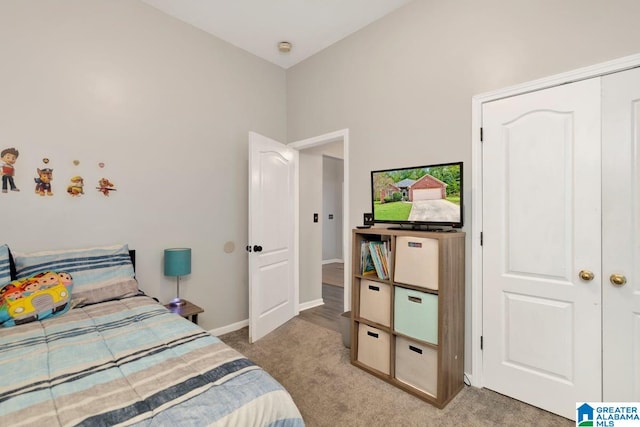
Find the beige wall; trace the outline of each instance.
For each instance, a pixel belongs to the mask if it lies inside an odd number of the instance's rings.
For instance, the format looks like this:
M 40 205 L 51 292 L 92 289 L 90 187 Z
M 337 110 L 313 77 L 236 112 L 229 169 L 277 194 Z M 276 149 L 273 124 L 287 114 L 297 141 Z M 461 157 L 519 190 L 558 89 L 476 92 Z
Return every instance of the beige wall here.
M 280 140 L 286 140 L 285 71 L 135 0 L 3 0 L 0 4 L 0 148 L 15 146 L 21 152 L 16 165 L 16 181 L 22 192 L 0 195 L 0 240 L 18 252 L 128 242 L 137 252 L 137 273 L 143 290 L 165 302 L 175 295 L 175 278 L 165 278 L 162 271 L 163 248 L 182 246 L 193 248 L 192 274 L 182 279 L 181 294 L 206 309 L 199 322 L 206 328 L 220 327 L 248 319 L 247 268 L 247 153 L 248 131 L 252 130 Z M 44 198 L 34 194 L 34 178 L 44 156 L 51 160 L 54 196 Z M 85 177 L 85 195 L 76 199 L 64 193 L 70 177 L 77 174 Z M 108 199 L 94 189 L 101 175 L 110 178 L 118 188 Z M 226 241 L 235 242 L 235 251 L 227 254 L 222 249 Z
M 417 0 L 286 71 L 287 72 L 287 127 L 290 142 L 344 128 L 350 129 L 350 198 L 349 202 L 350 228 L 360 223 L 363 213 L 369 211 L 369 170 L 462 160 L 465 164 L 466 231 L 470 234 L 471 209 L 471 99 L 473 95 L 640 52 L 640 2 L 633 0 L 598 1 L 572 0 L 489 0 L 480 2 L 475 0 Z M 469 315 L 467 319 L 467 372 L 471 361 Z M 471 283 L 467 279 L 467 313 L 470 313 Z M 467 237 L 467 278 L 470 271 L 470 245 Z

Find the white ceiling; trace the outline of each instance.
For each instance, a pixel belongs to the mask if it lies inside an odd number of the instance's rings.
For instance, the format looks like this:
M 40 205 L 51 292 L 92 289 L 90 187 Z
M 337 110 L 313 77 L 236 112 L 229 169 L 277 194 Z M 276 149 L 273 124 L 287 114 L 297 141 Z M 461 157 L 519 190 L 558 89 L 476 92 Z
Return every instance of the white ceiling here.
M 413 0 L 141 0 L 164 12 L 286 69 L 316 53 Z M 280 41 L 290 41 L 294 46 L 289 54 L 280 53 L 277 48 Z

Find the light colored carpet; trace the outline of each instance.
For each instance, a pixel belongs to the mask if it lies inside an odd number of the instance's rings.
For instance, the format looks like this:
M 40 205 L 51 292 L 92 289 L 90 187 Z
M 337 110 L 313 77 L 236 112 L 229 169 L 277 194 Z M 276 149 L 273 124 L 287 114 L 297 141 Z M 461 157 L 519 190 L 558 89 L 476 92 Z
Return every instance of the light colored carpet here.
M 340 333 L 320 327 L 296 317 L 256 343 L 249 345 L 247 328 L 220 336 L 222 340 L 261 366 L 282 384 L 291 394 L 309 427 L 324 426 L 338 427 L 347 426 L 439 426 L 575 426 L 574 422 L 488 390 L 465 387 L 445 408 L 441 410 L 370 375 L 350 364 L 349 350 L 343 347 Z
M 335 286 L 344 287 L 344 263 L 329 263 L 327 264 L 323 264 L 322 269 L 322 283 Z

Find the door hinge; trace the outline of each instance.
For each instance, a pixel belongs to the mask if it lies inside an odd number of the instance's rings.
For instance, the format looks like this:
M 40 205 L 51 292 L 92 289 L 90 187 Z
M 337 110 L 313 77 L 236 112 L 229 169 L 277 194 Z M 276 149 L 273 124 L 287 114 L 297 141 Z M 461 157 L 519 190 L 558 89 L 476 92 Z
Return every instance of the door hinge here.
M 480 349 L 483 350 L 483 336 L 481 336 L 480 339 Z
M 483 129 L 481 126 L 480 131 L 480 142 L 483 142 Z
M 480 245 L 483 246 L 483 232 L 480 232 Z

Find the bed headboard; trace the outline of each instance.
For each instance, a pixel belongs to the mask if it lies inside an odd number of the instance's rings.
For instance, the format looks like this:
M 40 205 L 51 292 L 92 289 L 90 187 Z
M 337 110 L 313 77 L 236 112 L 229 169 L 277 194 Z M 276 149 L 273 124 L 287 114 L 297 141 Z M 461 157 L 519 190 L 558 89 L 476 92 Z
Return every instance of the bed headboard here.
M 11 280 L 15 280 L 17 276 L 17 273 L 15 263 L 10 249 L 8 249 L 9 260 L 10 266 L 10 274 Z
M 136 251 L 134 250 L 129 250 L 129 254 L 133 265 L 134 272 L 135 272 L 136 260 Z

